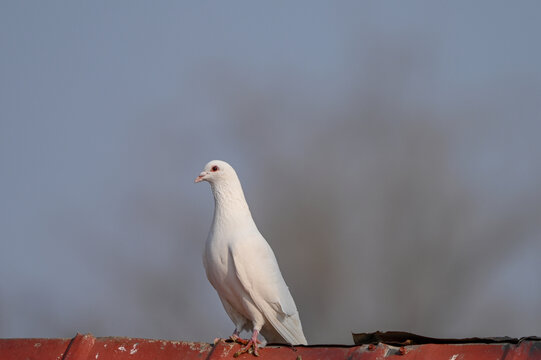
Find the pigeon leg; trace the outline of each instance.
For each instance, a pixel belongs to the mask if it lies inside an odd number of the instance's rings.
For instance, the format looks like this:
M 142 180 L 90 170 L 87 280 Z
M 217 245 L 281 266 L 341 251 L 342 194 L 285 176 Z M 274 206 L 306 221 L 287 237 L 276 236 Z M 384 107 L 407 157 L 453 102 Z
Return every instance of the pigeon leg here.
M 254 356 L 259 356 L 258 347 L 259 349 L 258 344 L 262 342 L 257 339 L 259 332 L 258 330 L 254 330 L 251 338 L 243 348 L 242 348 L 234 354 L 234 357 L 237 357 L 244 353 L 253 353 Z
M 230 337 L 229 339 L 234 342 L 243 345 L 247 345 L 249 341 L 250 340 L 246 340 L 239 337 L 239 332 L 236 328 L 233 333 Z

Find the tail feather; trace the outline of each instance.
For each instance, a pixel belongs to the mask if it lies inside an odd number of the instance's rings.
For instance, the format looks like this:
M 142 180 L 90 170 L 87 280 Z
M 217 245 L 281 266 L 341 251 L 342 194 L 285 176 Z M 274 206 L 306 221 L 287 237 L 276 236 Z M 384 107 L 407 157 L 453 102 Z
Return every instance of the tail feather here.
M 306 339 L 303 333 L 302 327 L 298 313 L 291 315 L 286 315 L 282 313 L 277 313 L 269 307 L 269 309 L 265 309 L 264 314 L 272 314 L 276 316 L 267 316 L 267 319 L 277 333 L 288 343 L 294 345 L 307 345 Z M 270 342 L 274 342 L 277 340 L 283 340 L 278 338 L 272 332 L 267 330 L 266 332 L 270 338 L 267 338 L 263 332 L 262 335 Z

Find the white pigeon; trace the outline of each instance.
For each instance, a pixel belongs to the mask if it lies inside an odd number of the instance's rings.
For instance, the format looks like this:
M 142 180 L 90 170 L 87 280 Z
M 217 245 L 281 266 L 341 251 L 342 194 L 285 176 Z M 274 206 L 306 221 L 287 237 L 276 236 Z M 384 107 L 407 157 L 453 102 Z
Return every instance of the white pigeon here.
M 204 247 L 203 260 L 208 280 L 216 290 L 227 313 L 235 325 L 235 329 L 231 339 L 245 345 L 236 355 L 246 352 L 252 352 L 258 356 L 258 336 L 260 332 L 267 342 L 297 344 L 307 344 L 295 303 L 283 278 L 274 254 L 271 248 L 259 231 L 252 217 L 236 172 L 229 164 L 223 161 L 213 160 L 206 164 L 204 169 L 195 180 L 196 183 L 206 181 L 210 184 L 215 202 L 215 208 L 211 228 Z M 253 332 L 250 340 L 239 339 L 239 333 L 244 330 Z

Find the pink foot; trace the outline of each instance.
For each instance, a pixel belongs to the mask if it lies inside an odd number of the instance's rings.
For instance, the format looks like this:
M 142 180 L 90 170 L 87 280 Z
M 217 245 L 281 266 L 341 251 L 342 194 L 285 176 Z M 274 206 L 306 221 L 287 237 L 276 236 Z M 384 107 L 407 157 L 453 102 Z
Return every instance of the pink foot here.
M 234 354 L 234 357 L 237 357 L 244 353 L 253 353 L 254 356 L 259 356 L 258 348 L 259 348 L 258 344 L 261 343 L 257 338 L 258 334 L 258 330 L 254 330 L 251 338 L 246 344 L 246 345 Z
M 246 340 L 239 337 L 239 333 L 235 328 L 235 330 L 231 336 L 230 336 L 229 340 L 234 341 L 232 342 L 238 343 L 242 345 L 247 345 L 249 341 L 250 340 Z

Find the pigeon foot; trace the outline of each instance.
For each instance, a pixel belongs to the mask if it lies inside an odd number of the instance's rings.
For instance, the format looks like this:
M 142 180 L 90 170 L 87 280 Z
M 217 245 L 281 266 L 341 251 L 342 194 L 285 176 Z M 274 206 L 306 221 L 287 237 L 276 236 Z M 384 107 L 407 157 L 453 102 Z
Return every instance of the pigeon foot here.
M 242 354 L 247 353 L 253 354 L 255 356 L 259 356 L 259 343 L 261 343 L 257 338 L 259 332 L 256 330 L 254 330 L 251 339 L 247 341 L 246 346 L 243 347 L 238 351 L 234 354 L 234 357 L 238 357 Z M 246 340 L 238 338 L 241 340 Z
M 232 334 L 229 339 L 230 340 L 235 343 L 238 343 L 242 345 L 247 345 L 249 342 L 249 340 L 244 339 L 240 338 L 237 334 Z

